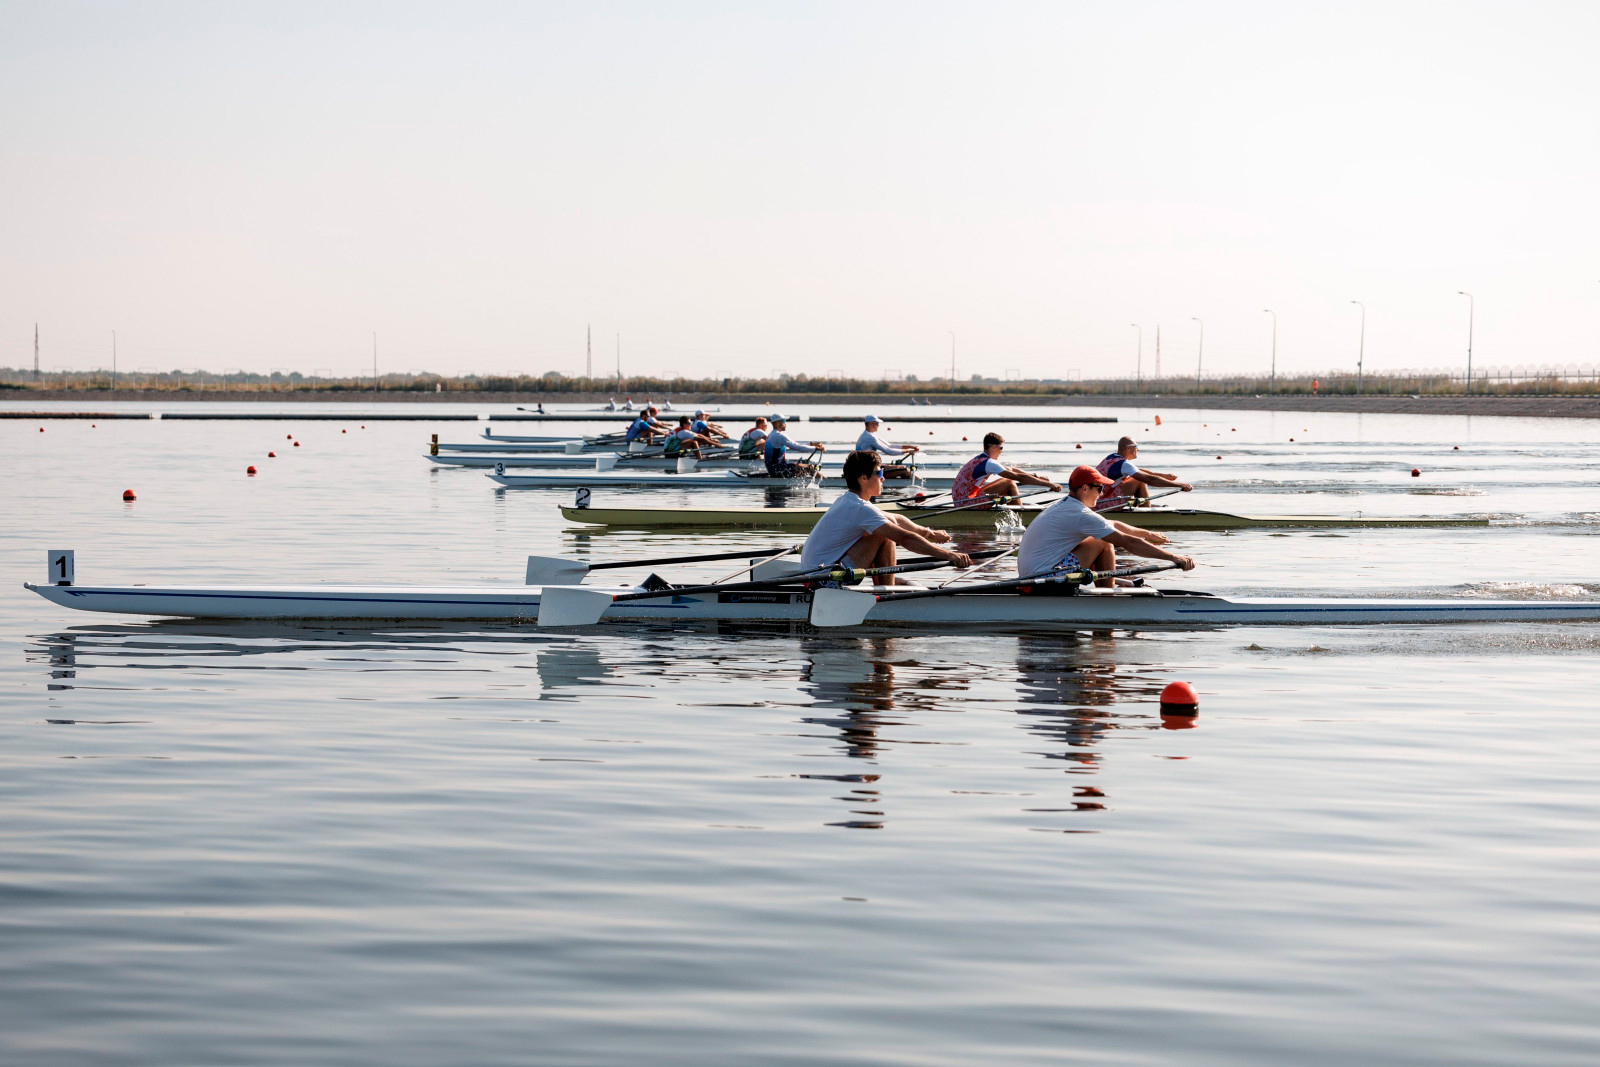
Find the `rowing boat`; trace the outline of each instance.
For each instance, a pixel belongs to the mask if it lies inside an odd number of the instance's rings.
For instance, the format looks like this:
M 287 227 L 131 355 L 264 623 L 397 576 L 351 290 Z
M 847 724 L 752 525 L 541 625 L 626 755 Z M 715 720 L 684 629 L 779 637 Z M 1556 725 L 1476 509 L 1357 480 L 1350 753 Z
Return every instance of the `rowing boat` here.
M 677 473 L 670 471 L 648 471 L 635 473 L 621 470 L 559 473 L 519 474 L 503 473 L 504 466 L 498 466 L 488 477 L 505 488 L 593 488 L 608 487 L 680 489 L 685 488 L 762 488 L 822 485 L 829 487 L 844 488 L 842 477 L 826 477 L 819 482 L 802 478 L 788 479 L 766 474 L 735 470 L 716 470 L 704 472 Z M 953 475 L 947 473 L 918 476 L 917 485 L 925 487 L 948 486 L 953 483 Z
M 868 624 L 939 626 L 964 625 L 1111 627 L 1484 622 L 1549 622 L 1600 621 L 1600 600 L 1522 601 L 1474 599 L 1236 598 L 1145 587 L 1053 596 L 1003 592 L 877 603 L 865 617 Z M 537 618 L 544 588 L 581 588 L 524 586 L 440 587 L 278 586 L 91 586 L 24 583 L 26 587 L 60 607 L 141 616 L 253 620 L 276 619 L 340 619 L 382 621 L 417 619 L 531 621 Z M 604 611 L 603 621 L 722 621 L 800 623 L 807 621 L 814 592 L 801 586 L 681 595 L 665 589 L 656 598 L 615 603 Z M 596 591 L 624 595 L 637 591 L 634 587 L 596 587 Z M 868 587 L 869 591 L 887 593 L 901 587 Z
M 594 525 L 643 528 L 684 526 L 720 528 L 750 526 L 808 531 L 827 510 L 826 506 L 800 507 L 725 506 L 710 508 L 667 508 L 636 506 L 561 506 L 561 513 L 570 521 Z M 1147 530 L 1194 531 L 1263 528 L 1304 529 L 1337 528 L 1483 527 L 1489 524 L 1488 518 L 1424 517 L 1395 518 L 1362 516 L 1242 516 L 1208 510 L 1151 508 L 1128 512 L 1111 512 L 1111 516 Z M 933 528 L 990 529 L 998 522 L 1028 524 L 1046 507 L 1026 504 L 952 509 L 948 506 L 910 501 L 879 501 L 881 508 Z
M 614 452 L 598 452 L 574 455 L 531 454 L 459 455 L 425 455 L 429 461 L 439 466 L 471 468 L 514 468 L 552 470 L 597 470 L 644 471 L 677 470 L 679 457 L 663 455 L 658 449 L 654 454 L 633 454 Z M 744 469 L 752 466 L 752 459 L 735 455 L 712 455 L 696 460 L 695 469 Z

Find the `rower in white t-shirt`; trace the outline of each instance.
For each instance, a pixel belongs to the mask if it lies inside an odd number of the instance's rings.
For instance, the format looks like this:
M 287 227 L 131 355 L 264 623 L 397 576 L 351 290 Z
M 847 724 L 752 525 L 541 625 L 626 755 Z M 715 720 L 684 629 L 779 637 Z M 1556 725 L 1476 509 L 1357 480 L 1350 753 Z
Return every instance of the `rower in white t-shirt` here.
M 948 561 L 961 568 L 972 566 L 968 554 L 940 547 L 951 540 L 950 533 L 923 527 L 902 516 L 886 514 L 871 501 L 883 491 L 880 457 L 876 452 L 856 451 L 846 458 L 842 469 L 848 491 L 834 502 L 808 535 L 802 550 L 800 564 L 806 570 L 815 570 L 838 563 L 857 568 L 894 567 L 897 545 Z M 893 575 L 883 577 L 879 584 L 895 584 Z
M 889 443 L 877 434 L 879 420 L 876 415 L 868 414 L 864 418 L 864 429 L 856 443 L 856 450 L 872 452 L 887 456 L 897 457 L 916 453 L 920 450 L 916 445 L 896 446 Z M 899 463 L 890 463 L 886 461 L 883 471 L 886 478 L 903 479 L 911 477 L 913 472 L 909 466 Z
M 1116 547 L 1135 555 L 1175 562 L 1186 572 L 1195 566 L 1193 559 L 1160 548 L 1170 540 L 1157 532 L 1144 530 L 1093 512 L 1101 492 L 1113 482 L 1091 466 L 1080 465 L 1069 475 L 1069 494 L 1036 517 L 1029 525 L 1019 546 L 1017 568 L 1019 576 L 1029 577 L 1053 570 L 1113 570 L 1117 568 Z M 1096 584 L 1109 588 L 1113 580 L 1104 578 Z

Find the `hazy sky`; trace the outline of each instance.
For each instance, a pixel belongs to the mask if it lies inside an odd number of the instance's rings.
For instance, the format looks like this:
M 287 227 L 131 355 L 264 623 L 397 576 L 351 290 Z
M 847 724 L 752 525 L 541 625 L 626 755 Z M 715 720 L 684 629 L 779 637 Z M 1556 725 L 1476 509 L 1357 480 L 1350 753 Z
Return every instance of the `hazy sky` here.
M 1477 364 L 1600 364 L 1600 3 L 1177 3 L 119 4 L 33 1 L 0 7 L 0 365 L 31 366 L 33 323 L 41 324 L 44 368 L 106 366 L 115 329 L 121 367 L 349 371 L 370 365 L 373 330 L 383 370 L 583 373 L 585 324 L 594 324 L 597 372 L 610 372 L 620 332 L 624 373 L 947 373 L 952 330 L 959 374 L 1132 373 L 1139 322 L 1148 375 L 1159 323 L 1166 373 L 1194 373 L 1200 316 L 1208 370 L 1264 369 L 1275 308 L 1283 370 L 1354 368 L 1362 299 L 1369 369 L 1463 364 L 1469 290 L 1477 296 Z

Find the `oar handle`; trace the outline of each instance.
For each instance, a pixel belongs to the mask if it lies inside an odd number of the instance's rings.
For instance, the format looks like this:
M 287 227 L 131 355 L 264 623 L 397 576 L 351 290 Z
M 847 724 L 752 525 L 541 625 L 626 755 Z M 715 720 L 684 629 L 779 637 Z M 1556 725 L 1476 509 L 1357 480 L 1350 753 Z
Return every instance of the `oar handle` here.
M 878 601 L 894 601 L 997 591 L 1046 582 L 1061 582 L 1081 586 L 1100 579 L 1125 577 L 1178 568 L 1179 564 L 1168 562 L 1140 565 L 1099 572 L 1087 570 L 1065 572 L 1053 570 L 1017 578 L 953 588 L 949 587 L 879 595 Z
M 952 565 L 948 561 L 922 556 L 913 562 L 889 568 L 853 569 L 839 568 L 833 565 L 782 577 L 748 582 L 672 587 L 655 590 L 614 595 L 613 600 L 619 602 L 698 594 L 775 589 L 801 584 L 808 581 L 830 580 L 843 581 L 855 576 L 855 580 L 871 575 L 893 573 L 909 570 L 922 570 Z M 1000 554 L 998 549 L 991 554 Z

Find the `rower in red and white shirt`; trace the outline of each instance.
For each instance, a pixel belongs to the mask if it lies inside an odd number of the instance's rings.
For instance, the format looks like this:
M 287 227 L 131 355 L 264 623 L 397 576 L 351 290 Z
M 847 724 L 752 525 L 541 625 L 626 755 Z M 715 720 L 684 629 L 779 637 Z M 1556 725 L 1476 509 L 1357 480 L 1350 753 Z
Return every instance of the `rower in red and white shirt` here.
M 958 503 L 983 496 L 998 497 L 1017 496 L 1019 484 L 1047 487 L 1053 492 L 1060 492 L 1060 485 L 1044 477 L 999 463 L 999 456 L 1004 446 L 1004 440 L 998 433 L 986 433 L 983 441 L 984 451 L 967 462 L 958 472 L 953 480 L 952 497 Z
M 1122 504 L 1149 502 L 1149 486 L 1172 487 L 1187 492 L 1193 489 L 1192 484 L 1178 481 L 1174 474 L 1145 470 L 1134 464 L 1139 452 L 1139 446 L 1131 437 L 1123 436 L 1119 441 L 1116 450 L 1097 465 L 1098 472 L 1112 481 L 1103 494 L 1100 503 L 1101 509 Z

